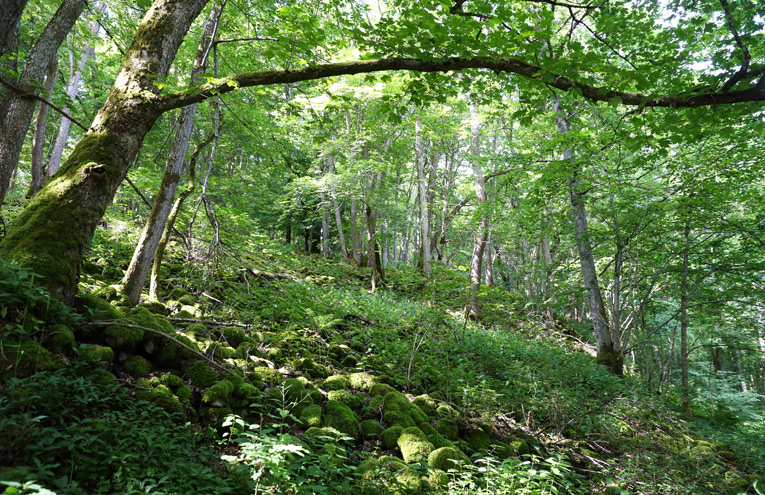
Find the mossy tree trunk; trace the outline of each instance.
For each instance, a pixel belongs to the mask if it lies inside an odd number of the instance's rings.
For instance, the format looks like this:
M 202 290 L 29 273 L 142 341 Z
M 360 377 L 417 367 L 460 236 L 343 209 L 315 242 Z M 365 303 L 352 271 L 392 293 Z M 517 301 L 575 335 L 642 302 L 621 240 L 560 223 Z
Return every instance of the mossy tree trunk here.
M 123 279 L 124 291 L 133 306 L 138 303 L 158 245 L 165 229 L 165 225 L 172 209 L 178 184 L 179 184 L 196 112 L 197 103 L 182 108 L 173 145 L 167 160 L 163 177 L 151 211 L 141 235 L 128 268 Z M 212 7 L 198 50 L 190 78 L 189 86 L 194 87 L 199 82 L 199 76 L 205 72 L 208 58 L 217 26 L 220 10 L 216 7 Z
M 16 84 L 18 91 L 29 94 L 36 94 L 35 87 L 42 86 L 51 60 L 57 56 L 58 48 L 71 30 L 82 11 L 85 4 L 84 0 L 65 0 L 61 4 L 33 46 L 19 78 Z M 24 140 L 30 125 L 36 104 L 36 99 L 18 94 L 9 95 L 10 101 L 7 113 L 3 117 L 0 135 L 0 206 L 3 202 L 17 166 Z
M 43 282 L 57 298 L 70 303 L 76 291 L 81 260 L 91 240 L 96 227 L 139 149 L 146 134 L 162 112 L 157 106 L 158 92 L 155 83 L 164 78 L 190 25 L 204 7 L 206 0 L 157 0 L 145 15 L 125 56 L 119 73 L 108 98 L 89 129 L 60 170 L 29 204 L 11 226 L 6 237 L 0 245 L 0 257 L 28 268 L 44 276 Z

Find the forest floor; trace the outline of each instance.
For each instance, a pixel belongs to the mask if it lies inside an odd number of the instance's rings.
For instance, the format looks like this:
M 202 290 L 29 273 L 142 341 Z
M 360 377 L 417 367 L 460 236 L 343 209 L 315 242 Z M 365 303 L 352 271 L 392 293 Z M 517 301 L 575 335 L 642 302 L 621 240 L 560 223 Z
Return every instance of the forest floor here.
M 296 251 L 266 237 L 251 236 L 247 247 L 223 248 L 214 258 L 190 257 L 175 245 L 164 264 L 161 300 L 129 308 L 117 285 L 129 261 L 132 248 L 121 233 L 100 230 L 86 263 L 75 308 L 60 307 L 34 284 L 34 276 L 8 264 L 0 267 L 0 299 L 4 327 L 0 359 L 0 487 L 5 493 L 114 494 L 268 493 L 641 494 L 685 494 L 762 493 L 756 480 L 763 472 L 755 441 L 733 435 L 736 415 L 715 409 L 691 422 L 680 415 L 671 388 L 662 396 L 649 394 L 637 377 L 614 378 L 588 354 L 589 330 L 573 322 L 546 319 L 502 287 L 483 289 L 481 322 L 465 320 L 467 279 L 463 274 L 435 267 L 432 281 L 424 279 L 414 268 L 389 268 L 377 293 L 369 293 L 369 271 Z

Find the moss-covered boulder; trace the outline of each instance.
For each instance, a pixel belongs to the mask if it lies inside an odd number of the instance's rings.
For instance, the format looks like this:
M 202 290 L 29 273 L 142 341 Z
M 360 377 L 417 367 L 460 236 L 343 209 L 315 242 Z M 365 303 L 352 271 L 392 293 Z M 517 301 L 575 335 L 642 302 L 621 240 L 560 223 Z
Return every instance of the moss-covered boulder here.
M 397 446 L 398 439 L 400 436 L 404 429 L 403 427 L 396 425 L 388 428 L 383 431 L 380 435 L 380 439 L 382 444 L 385 449 L 391 449 Z
M 459 428 L 456 422 L 451 419 L 447 418 L 440 418 L 436 423 L 435 429 L 439 433 L 446 438 L 450 440 L 455 441 L 459 438 Z
M 111 366 L 114 356 L 114 352 L 112 348 L 104 346 L 94 345 L 83 345 L 79 350 L 80 357 L 90 364 L 96 364 L 100 363 L 107 367 Z
M 124 371 L 134 378 L 141 378 L 149 374 L 151 370 L 151 363 L 147 360 L 141 356 L 133 356 L 126 362 L 123 367 Z
M 514 436 L 508 435 L 503 438 L 503 442 L 507 445 L 513 450 L 513 454 L 517 456 L 529 454 L 530 450 L 527 442 L 520 438 Z
M 96 321 L 100 321 L 117 320 L 123 317 L 123 314 L 113 305 L 103 298 L 96 296 L 98 295 L 80 293 L 75 297 L 74 306 L 80 313 Z
M 459 418 L 459 412 L 455 408 L 448 404 L 441 403 L 436 409 L 436 416 L 443 418 L 447 418 L 455 420 Z
M 409 464 L 422 461 L 427 459 L 429 455 L 434 449 L 433 443 L 429 442 L 425 434 L 418 427 L 410 427 L 403 430 L 397 441 L 397 444 L 401 452 L 405 462 Z
M 331 427 L 312 427 L 305 431 L 304 436 L 308 438 L 312 437 L 318 439 L 325 438 L 329 438 L 333 440 L 338 440 L 343 437 L 344 434 L 336 429 Z
M 158 301 L 147 301 L 147 302 L 140 303 L 138 307 L 146 308 L 149 311 L 154 314 L 166 316 L 169 315 L 169 309 L 162 303 Z
M 332 427 L 356 440 L 359 434 L 359 424 L 357 415 L 351 409 L 341 402 L 329 400 L 324 408 L 322 423 L 324 427 Z
M 0 378 L 5 378 L 6 376 L 27 377 L 39 371 L 46 371 L 60 368 L 59 364 L 55 362 L 51 353 L 35 341 L 28 340 L 19 342 L 7 341 L 3 343 L 0 355 Z
M 199 388 L 206 388 L 212 386 L 218 379 L 218 375 L 211 367 L 204 363 L 197 363 L 187 370 L 186 375 L 191 384 Z
M 331 390 L 327 395 L 327 399 L 338 401 L 343 403 L 347 406 L 352 409 L 357 409 L 361 406 L 362 402 L 362 398 L 358 395 L 351 392 L 347 390 Z
M 121 317 L 116 324 L 109 325 L 104 332 L 104 338 L 110 347 L 122 350 L 129 352 L 134 350 L 137 344 L 142 341 L 144 334 L 143 330 L 134 326 L 129 326 L 121 325 L 120 322 L 129 325 L 137 325 L 132 321 Z
M 250 372 L 245 376 L 245 380 L 255 386 L 258 390 L 262 391 L 265 387 L 262 376 L 256 372 Z
M 323 379 L 328 377 L 329 373 L 325 367 L 316 363 L 310 358 L 302 358 L 295 361 L 293 366 L 297 370 L 307 374 L 314 379 L 322 378 Z
M 437 449 L 445 447 L 453 447 L 454 445 L 451 441 L 445 438 L 439 433 L 435 429 L 429 422 L 424 422 L 417 425 L 420 429 L 425 434 L 428 439 L 434 446 Z
M 369 392 L 371 388 L 375 382 L 373 376 L 368 373 L 359 372 L 361 373 L 351 373 L 348 377 L 351 388 L 358 391 Z
M 54 352 L 64 354 L 71 353 L 76 344 L 74 333 L 68 326 L 61 324 L 57 324 L 50 327 L 48 342 L 48 347 Z
M 442 470 L 438 469 L 430 469 L 428 473 L 427 481 L 430 489 L 433 490 L 444 490 L 447 488 L 450 478 L 448 474 Z
M 221 332 L 229 346 L 233 348 L 237 348 L 247 337 L 243 328 L 237 327 L 224 327 Z
M 234 389 L 234 384 L 227 380 L 222 380 L 212 386 L 203 394 L 202 401 L 203 403 L 212 407 L 226 407 L 228 404 Z
M 165 385 L 161 384 L 154 385 L 153 383 L 143 378 L 137 381 L 136 399 L 145 400 L 153 403 L 164 409 L 168 412 L 175 415 L 177 420 L 185 419 L 184 407 L 179 397 L 173 394 L 172 390 Z
M 308 428 L 321 426 L 322 412 L 322 408 L 318 405 L 312 404 L 303 409 L 299 417 L 299 420 L 304 427 Z
M 433 400 L 429 395 L 425 394 L 414 398 L 412 403 L 417 406 L 429 417 L 434 417 L 436 413 L 436 409 L 437 405 L 435 400 Z
M 389 385 L 382 383 L 375 383 L 370 387 L 369 392 L 370 396 L 374 397 L 380 395 L 384 396 L 392 392 L 398 392 L 394 388 Z
M 262 379 L 265 384 L 278 385 L 283 379 L 282 373 L 275 369 L 266 367 L 255 367 L 252 371 L 258 374 Z
M 454 448 L 450 447 L 444 447 L 432 451 L 428 457 L 428 463 L 431 467 L 445 471 L 456 469 L 458 469 L 461 456 L 459 452 Z
M 380 437 L 384 430 L 378 421 L 372 419 L 369 419 L 361 421 L 360 426 L 361 434 L 363 439 L 375 439 Z
M 490 447 L 492 443 L 490 436 L 486 432 L 481 429 L 475 429 L 470 431 L 467 435 L 466 440 L 471 449 L 476 452 L 483 452 L 487 451 Z
M 350 389 L 351 385 L 349 379 L 342 375 L 333 375 L 328 378 L 324 381 L 322 385 L 324 389 L 329 391 L 342 390 L 346 390 Z
M 391 426 L 395 425 L 400 426 L 405 428 L 418 425 L 406 412 L 394 411 L 389 410 L 383 413 L 383 420 L 386 424 Z

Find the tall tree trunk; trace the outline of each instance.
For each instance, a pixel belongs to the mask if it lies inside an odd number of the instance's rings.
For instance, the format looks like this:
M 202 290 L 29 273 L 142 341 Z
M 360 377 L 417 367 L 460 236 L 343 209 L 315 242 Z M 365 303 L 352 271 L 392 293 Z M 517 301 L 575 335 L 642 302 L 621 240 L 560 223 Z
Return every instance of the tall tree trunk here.
M 482 275 L 482 265 L 485 247 L 488 241 L 489 227 L 489 218 L 486 213 L 482 212 L 476 234 L 470 265 L 470 281 L 471 285 L 470 298 L 470 316 L 477 319 L 480 315 L 480 305 L 478 298 Z M 470 153 L 473 164 L 474 182 L 474 188 L 478 201 L 478 209 L 482 208 L 487 198 L 482 167 L 479 162 L 480 148 L 480 125 L 477 112 L 477 105 L 468 99 L 468 103 L 470 115 Z
M 64 0 L 51 19 L 32 48 L 17 83 L 18 87 L 25 92 L 35 94 L 35 87 L 43 84 L 46 71 L 52 58 L 57 57 L 58 48 L 72 28 L 79 17 L 85 5 L 85 0 Z M 20 153 L 33 115 L 36 102 L 35 99 L 18 95 L 10 95 L 11 101 L 0 130 L 0 207 L 3 202 L 19 160 Z
M 49 110 L 49 105 L 41 102 L 39 106 L 38 113 L 34 125 L 34 129 L 31 164 L 31 174 L 32 178 L 28 193 L 28 197 L 33 197 L 42 186 L 44 177 L 43 166 L 43 162 L 44 144 L 46 136 L 47 126 L 47 117 Z M 58 57 L 53 57 L 50 61 L 47 73 L 45 79 L 44 94 L 48 100 L 53 91 L 57 77 L 58 63 Z
M 155 82 L 164 79 L 189 27 L 205 5 L 206 0 L 156 0 L 143 18 L 127 51 L 111 92 L 104 105 L 97 114 L 89 130 L 77 145 L 59 172 L 32 200 L 12 224 L 5 239 L 0 244 L 0 257 L 26 267 L 43 276 L 42 284 L 48 287 L 53 295 L 65 302 L 71 302 L 76 292 L 81 261 L 97 225 L 111 201 L 117 188 L 122 182 L 147 133 L 162 112 L 155 98 L 159 91 Z
M 196 112 L 197 104 L 192 104 L 181 109 L 181 113 L 173 145 L 167 160 L 163 177 L 151 211 L 134 252 L 132 259 L 123 279 L 124 291 L 132 305 L 137 305 L 158 245 L 162 236 L 166 222 L 171 210 L 181 175 Z M 190 89 L 197 85 L 199 76 L 206 71 L 208 57 L 217 28 L 217 21 L 219 17 L 219 7 L 213 7 L 207 20 L 202 39 L 198 48 L 189 83 Z
M 573 150 L 566 148 L 563 153 L 564 159 L 570 162 L 572 170 L 568 185 L 576 240 L 584 286 L 588 293 L 588 303 L 597 343 L 597 362 L 605 365 L 615 374 L 621 376 L 623 372 L 623 358 L 619 344 L 612 337 L 601 293 L 588 230 L 588 221 L 584 199 L 585 191 L 581 189 L 580 172 L 580 166 L 574 158 Z M 559 135 L 570 132 L 570 123 L 560 107 L 557 95 L 552 101 L 553 110 L 557 113 L 556 122 Z
M 349 259 L 342 222 L 340 207 L 334 184 L 332 184 L 330 193 L 337 231 L 338 233 L 339 246 L 345 262 L 348 263 Z M 334 154 L 331 152 L 327 158 L 328 170 L 330 175 L 335 175 L 335 167 Z M 336 136 L 332 135 L 332 141 L 334 142 Z
M 352 251 L 352 256 L 356 266 L 362 266 L 362 244 L 358 230 L 358 205 L 355 198 L 351 198 L 350 219 Z
M 0 60 L 4 60 L 0 67 L 10 73 L 15 73 L 17 69 L 17 60 L 16 53 L 18 49 L 21 16 L 28 0 L 3 0 L 0 4 Z M 0 85 L 0 124 L 4 121 L 6 115 L 11 102 L 10 91 L 4 86 Z
M 70 77 L 68 82 L 66 91 L 68 99 L 73 102 L 77 95 L 80 81 L 84 70 L 88 60 L 95 58 L 95 51 L 93 47 L 84 43 L 82 51 L 76 65 L 74 62 L 74 55 L 71 51 L 69 55 L 70 61 Z M 65 149 L 69 135 L 71 125 L 71 121 L 67 118 L 62 116 L 58 131 L 48 164 L 46 173 L 46 177 L 50 178 L 59 170 L 64 149 Z M 100 31 L 100 26 L 97 21 L 93 21 L 90 29 L 91 33 L 96 34 Z M 68 112 L 70 108 L 66 105 L 62 108 Z
M 484 250 L 485 279 L 486 287 L 490 287 L 495 285 L 494 278 L 494 271 L 492 251 L 490 247 L 491 245 L 491 233 L 489 230 L 487 237 Z
M 371 207 L 368 203 L 365 207 L 365 215 L 366 219 L 368 236 L 367 238 L 368 258 L 370 262 L 371 272 L 371 290 L 374 294 L 377 286 L 379 273 L 379 263 L 377 253 L 376 226 L 376 219 Z
M 419 204 L 420 243 L 421 263 L 423 273 L 429 279 L 431 272 L 430 231 L 428 196 L 428 183 L 425 171 L 425 164 L 421 117 L 418 111 L 415 124 L 415 150 L 418 178 Z
M 691 417 L 689 390 L 688 349 L 687 335 L 688 321 L 687 311 L 688 307 L 688 272 L 689 258 L 690 236 L 690 223 L 686 220 L 684 231 L 683 265 L 682 269 L 681 286 L 681 316 L 680 320 L 681 332 L 681 348 L 680 352 L 681 366 L 681 394 L 682 410 L 686 417 Z
M 186 189 L 178 195 L 169 214 L 163 230 L 162 236 L 156 250 L 152 265 L 149 288 L 149 299 L 154 301 L 158 300 L 158 291 L 160 271 L 164 253 L 177 217 L 185 200 L 196 190 L 196 167 L 198 156 L 204 147 L 212 142 L 216 135 L 212 134 L 204 141 L 196 146 L 190 158 L 188 170 L 188 185 Z

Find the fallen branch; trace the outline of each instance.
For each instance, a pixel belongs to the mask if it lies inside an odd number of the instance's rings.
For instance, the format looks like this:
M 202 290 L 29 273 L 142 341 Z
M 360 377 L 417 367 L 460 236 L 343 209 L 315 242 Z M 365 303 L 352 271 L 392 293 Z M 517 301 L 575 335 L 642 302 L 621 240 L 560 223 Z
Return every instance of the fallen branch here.
M 202 323 L 209 326 L 229 326 L 243 328 L 249 330 L 250 326 L 249 324 L 245 324 L 233 322 L 220 322 L 212 320 L 207 320 L 188 318 L 183 318 L 169 317 L 168 319 L 171 321 L 187 323 Z

